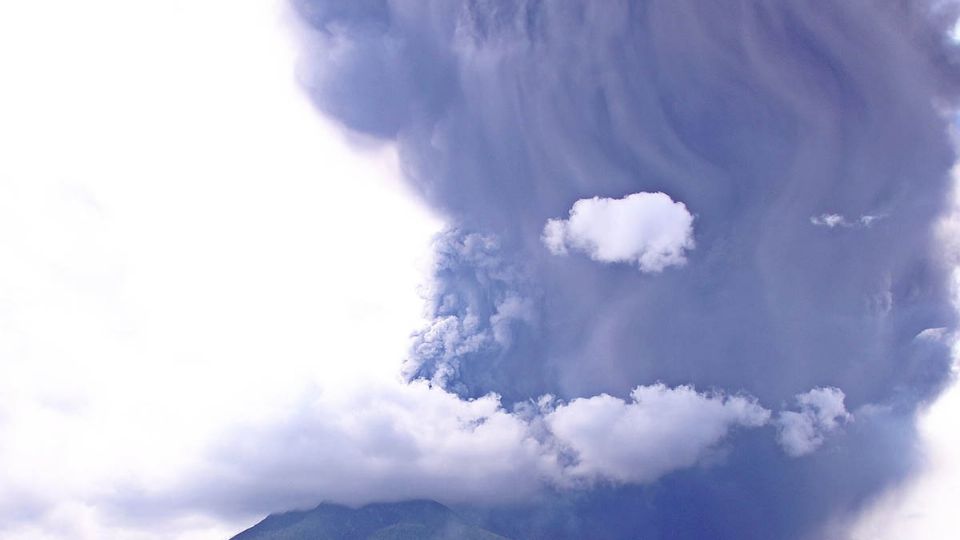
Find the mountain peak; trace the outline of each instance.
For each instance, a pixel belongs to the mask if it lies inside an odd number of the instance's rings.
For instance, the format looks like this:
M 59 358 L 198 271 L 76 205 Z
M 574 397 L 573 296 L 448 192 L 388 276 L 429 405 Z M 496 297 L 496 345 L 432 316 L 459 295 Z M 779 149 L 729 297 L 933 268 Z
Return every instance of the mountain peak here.
M 493 540 L 506 540 L 502 537 L 468 523 L 454 511 L 438 502 L 423 499 L 389 503 L 373 503 L 356 509 L 333 503 L 321 503 L 312 510 L 286 512 L 269 516 L 256 525 L 234 536 L 232 540 Z

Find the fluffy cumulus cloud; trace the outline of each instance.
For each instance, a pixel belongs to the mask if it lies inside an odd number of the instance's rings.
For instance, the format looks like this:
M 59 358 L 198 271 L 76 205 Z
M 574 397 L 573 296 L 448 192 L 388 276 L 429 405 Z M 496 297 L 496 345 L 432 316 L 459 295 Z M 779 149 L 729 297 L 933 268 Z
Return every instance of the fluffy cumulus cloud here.
M 837 430 L 845 423 L 852 420 L 852 415 L 848 413 L 844 405 L 844 394 L 840 389 L 820 387 L 796 396 L 796 403 L 799 407 L 799 411 L 782 411 L 777 419 L 778 433 L 777 440 L 787 454 L 794 457 L 802 456 L 813 452 L 823 444 L 827 435 Z
M 604 394 L 575 400 L 550 412 L 544 420 L 559 443 L 571 450 L 577 458 L 568 473 L 577 478 L 601 477 L 623 482 L 649 482 L 670 471 L 694 465 L 735 426 L 756 427 L 767 423 L 770 412 L 748 397 L 699 394 L 691 387 L 683 386 L 671 389 L 661 384 L 634 388 L 627 401 Z
M 659 272 L 670 266 L 679 266 L 686 263 L 686 252 L 694 248 L 693 231 L 693 217 L 682 202 L 676 202 L 663 192 L 632 194 L 620 199 L 594 197 L 576 201 L 570 210 L 568 219 L 549 219 L 542 233 L 542 241 L 553 254 L 565 254 L 571 249 L 589 254 L 591 259 L 601 262 L 635 263 L 642 272 Z

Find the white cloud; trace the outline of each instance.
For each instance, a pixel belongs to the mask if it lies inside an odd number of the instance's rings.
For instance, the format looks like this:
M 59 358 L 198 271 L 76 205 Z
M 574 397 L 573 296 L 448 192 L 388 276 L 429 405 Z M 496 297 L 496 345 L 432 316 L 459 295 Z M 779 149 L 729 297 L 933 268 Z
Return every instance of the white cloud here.
M 852 416 L 846 410 L 844 404 L 845 395 L 841 390 L 831 387 L 820 387 L 795 397 L 800 411 L 782 411 L 776 421 L 778 429 L 778 442 L 787 454 L 794 457 L 802 456 L 813 452 L 823 444 L 827 435 L 835 431 L 844 423 L 851 420 Z
M 629 401 L 605 395 L 573 400 L 548 414 L 545 420 L 558 443 L 574 452 L 577 461 L 566 474 L 573 479 L 603 478 L 621 482 L 649 482 L 671 471 L 695 465 L 735 427 L 754 427 L 765 425 L 771 413 L 757 404 L 755 400 L 746 397 L 702 394 L 687 386 L 671 388 L 658 384 L 634 388 Z
M 574 250 L 586 253 L 591 259 L 601 262 L 636 263 L 641 271 L 655 273 L 671 266 L 681 266 L 686 263 L 686 252 L 694 248 L 693 229 L 694 218 L 682 202 L 675 202 L 667 194 L 642 192 L 617 199 L 595 197 L 576 201 L 570 210 L 568 219 L 549 219 L 544 228 L 541 240 L 552 253 L 559 255 Z

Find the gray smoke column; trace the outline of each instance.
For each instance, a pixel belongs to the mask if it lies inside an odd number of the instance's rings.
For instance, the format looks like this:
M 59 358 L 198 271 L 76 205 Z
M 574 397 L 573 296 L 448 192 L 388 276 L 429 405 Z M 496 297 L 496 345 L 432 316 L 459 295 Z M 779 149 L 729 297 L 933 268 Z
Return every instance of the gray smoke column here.
M 943 388 L 951 361 L 947 341 L 927 336 L 949 334 L 957 323 L 947 284 L 950 270 L 933 231 L 947 208 L 954 152 L 947 130 L 957 88 L 957 47 L 946 37 L 955 15 L 950 4 L 915 1 L 781 1 L 296 0 L 295 5 L 309 26 L 307 86 L 319 108 L 352 131 L 397 142 L 409 182 L 459 229 L 439 240 L 444 261 L 433 288 L 446 296 L 429 300 L 435 324 L 420 331 L 406 371 L 471 397 L 495 390 L 510 402 L 550 392 L 566 399 L 606 393 L 625 398 L 635 386 L 658 382 L 749 393 L 772 407 L 793 405 L 810 388 L 838 388 L 853 416 L 840 440 L 808 456 L 786 457 L 769 436 L 747 439 L 724 467 L 670 477 L 651 489 L 617 491 L 616 500 L 641 518 L 629 532 L 696 537 L 708 530 L 716 537 L 755 538 L 748 517 L 758 512 L 768 524 L 764 538 L 798 538 L 853 511 L 872 493 L 909 470 L 913 409 Z M 665 209 L 683 208 L 660 237 L 645 229 L 613 235 L 616 224 L 664 224 L 622 203 L 649 199 L 657 193 Z M 573 503 L 584 527 L 605 515 L 586 495 Z M 795 446 L 805 408 L 781 425 Z M 460 349 L 439 346 L 436 336 L 455 331 Z M 626 212 L 621 217 L 597 214 L 605 209 Z

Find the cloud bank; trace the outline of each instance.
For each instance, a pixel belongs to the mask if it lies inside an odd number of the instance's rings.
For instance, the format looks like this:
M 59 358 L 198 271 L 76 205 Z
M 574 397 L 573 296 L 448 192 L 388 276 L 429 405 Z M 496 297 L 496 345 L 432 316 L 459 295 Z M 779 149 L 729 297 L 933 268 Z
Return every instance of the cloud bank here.
M 568 219 L 549 219 L 544 227 L 542 240 L 551 253 L 559 256 L 571 250 L 583 251 L 596 261 L 610 263 L 614 262 L 635 263 L 642 272 L 657 273 L 671 266 L 681 266 L 686 263 L 685 252 L 694 248 L 693 231 L 693 217 L 682 202 L 674 202 L 666 193 L 634 193 L 621 199 L 599 198 L 577 200 L 570 210 Z
M 252 424 L 238 425 L 208 457 L 210 461 L 197 470 L 197 475 L 173 492 L 175 500 L 189 500 L 227 515 L 247 511 L 270 511 L 309 506 L 322 499 L 354 504 L 382 500 L 440 497 L 446 502 L 515 503 L 538 497 L 547 487 L 566 491 L 600 483 L 650 483 L 667 474 L 696 465 L 727 440 L 733 430 L 756 428 L 765 425 L 771 413 L 749 397 L 699 393 L 690 387 L 638 386 L 627 401 L 607 395 L 562 402 L 549 395 L 507 411 L 496 394 L 466 401 L 423 380 L 408 384 L 380 383 L 344 390 L 307 394 L 292 411 Z M 152 493 L 159 498 L 170 494 Z

